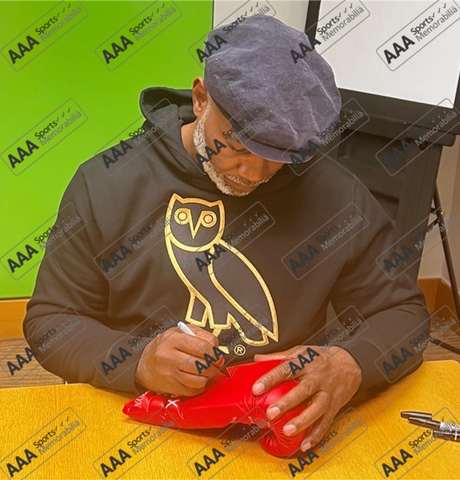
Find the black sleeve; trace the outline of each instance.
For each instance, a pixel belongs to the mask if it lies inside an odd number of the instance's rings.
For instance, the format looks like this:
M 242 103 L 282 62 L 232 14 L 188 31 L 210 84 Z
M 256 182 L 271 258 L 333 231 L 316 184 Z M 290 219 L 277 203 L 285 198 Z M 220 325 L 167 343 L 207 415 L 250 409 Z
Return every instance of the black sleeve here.
M 44 368 L 71 383 L 88 383 L 101 388 L 108 388 L 133 393 L 137 395 L 145 391 L 135 384 L 134 377 L 135 369 L 142 352 L 133 352 L 132 347 L 128 347 L 128 341 L 133 337 L 127 333 L 111 329 L 108 325 L 110 321 L 105 315 L 109 294 L 108 282 L 93 260 L 96 255 L 94 245 L 100 231 L 94 219 L 84 176 L 80 168 L 71 181 L 61 201 L 60 209 L 72 202 L 87 223 L 85 227 L 79 231 L 43 260 L 40 266 L 34 293 L 28 305 L 23 327 L 24 334 L 31 349 L 38 354 L 36 358 Z M 51 328 L 57 326 L 62 333 L 63 326 L 80 323 L 78 326 L 44 350 L 38 348 L 39 339 Z M 104 359 L 109 368 L 117 367 L 114 372 L 101 366 Z M 115 355 L 123 363 L 117 363 L 111 355 Z M 130 353 L 124 358 L 121 348 Z M 47 336 L 55 340 L 59 333 Z
M 392 382 L 416 370 L 421 365 L 423 351 L 418 352 L 407 342 L 428 328 L 429 324 L 424 295 L 406 272 L 392 281 L 376 263 L 376 258 L 392 245 L 396 240 L 392 223 L 380 205 L 363 184 L 355 178 L 354 193 L 354 202 L 369 221 L 369 225 L 349 241 L 350 259 L 333 288 L 331 300 L 337 315 L 351 305 L 355 307 L 368 323 L 368 329 L 359 333 L 360 326 L 354 337 L 347 338 L 336 344 L 340 347 L 349 342 L 345 348 L 361 365 L 363 373 L 363 381 L 359 391 L 363 391 L 375 386 Z M 406 336 L 415 329 L 415 333 Z

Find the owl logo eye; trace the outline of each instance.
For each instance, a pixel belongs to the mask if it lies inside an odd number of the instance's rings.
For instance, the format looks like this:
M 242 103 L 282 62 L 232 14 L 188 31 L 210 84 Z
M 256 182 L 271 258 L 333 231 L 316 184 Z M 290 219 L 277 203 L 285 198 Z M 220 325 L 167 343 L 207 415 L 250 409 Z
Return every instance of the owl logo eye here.
M 190 210 L 186 208 L 181 208 L 183 209 L 178 209 L 175 213 L 175 218 L 176 222 L 180 225 L 186 225 L 190 220 Z
M 202 223 L 206 228 L 209 228 L 215 225 L 217 221 L 217 217 L 215 213 L 213 212 L 205 212 Z

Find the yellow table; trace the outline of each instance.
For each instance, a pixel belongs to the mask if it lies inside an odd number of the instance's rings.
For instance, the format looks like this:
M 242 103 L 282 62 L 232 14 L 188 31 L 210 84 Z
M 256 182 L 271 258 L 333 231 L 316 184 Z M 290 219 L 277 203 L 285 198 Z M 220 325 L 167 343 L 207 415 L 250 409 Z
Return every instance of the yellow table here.
M 125 416 L 120 409 L 129 397 L 82 384 L 75 384 L 0 390 L 1 424 L 0 459 L 8 458 L 18 471 L 12 471 L 15 480 L 24 478 L 33 465 L 38 465 L 27 478 L 32 479 L 102 479 L 93 466 L 95 461 L 140 425 Z M 372 396 L 365 393 L 356 398 L 349 404 L 367 424 L 367 429 L 312 474 L 307 465 L 302 472 L 296 474 L 295 479 L 303 479 L 309 474 L 311 479 L 383 479 L 373 464 L 417 428 L 399 417 L 400 410 L 415 410 L 435 413 L 445 407 L 460 421 L 459 387 L 460 383 L 460 365 L 455 361 L 426 362 L 414 374 L 391 386 L 385 391 Z M 125 479 L 195 479 L 186 462 L 225 430 L 201 431 L 178 431 L 132 467 L 120 478 Z M 291 479 L 279 465 L 282 460 L 267 454 L 258 442 L 215 475 L 213 479 Z M 438 441 L 439 448 L 433 451 L 405 475 L 403 479 L 460 479 L 460 443 Z M 69 434 L 61 437 L 63 446 L 59 451 L 57 445 L 35 458 L 26 458 L 26 446 L 32 451 L 31 444 L 55 426 L 61 429 L 67 426 Z M 399 478 L 411 461 L 415 464 L 423 454 L 418 455 L 414 455 L 403 467 L 388 476 L 389 480 Z M 129 458 L 117 471 L 107 472 L 107 479 L 116 479 L 131 461 L 133 465 L 138 459 Z M 75 427 L 75 414 L 87 428 Z M 1 465 L 7 478 L 11 478 L 2 460 Z M 22 457 L 18 469 L 16 454 Z M 210 478 L 207 471 L 199 478 Z M 44 445 L 52 437 L 50 433 L 44 441 Z M 44 427 L 39 437 L 33 436 Z M 171 435 L 172 429 L 165 434 Z M 64 412 L 57 420 L 53 420 Z

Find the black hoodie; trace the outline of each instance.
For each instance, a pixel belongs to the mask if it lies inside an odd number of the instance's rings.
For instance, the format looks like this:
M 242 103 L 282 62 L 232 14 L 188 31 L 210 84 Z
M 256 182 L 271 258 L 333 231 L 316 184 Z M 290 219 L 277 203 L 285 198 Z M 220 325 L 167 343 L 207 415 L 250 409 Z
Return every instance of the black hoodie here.
M 72 203 L 87 225 L 42 261 L 23 330 L 31 348 L 37 351 L 37 338 L 42 338 L 48 323 L 77 322 L 75 312 L 65 308 L 71 306 L 83 321 L 65 338 L 36 353 L 45 368 L 67 380 L 139 394 L 134 378 L 135 366 L 147 341 L 179 321 L 197 324 L 219 336 L 220 345 L 228 346 L 227 362 L 244 363 L 252 361 L 254 354 L 280 352 L 305 342 L 320 330 L 323 343 L 335 338 L 333 345 L 342 346 L 357 359 L 363 370 L 362 391 L 387 381 L 374 362 L 384 354 L 389 363 L 394 353 L 401 355 L 396 343 L 415 328 L 427 329 L 427 314 L 422 293 L 406 273 L 391 281 L 374 260 L 395 242 L 392 224 L 377 201 L 354 175 L 327 156 L 314 164 L 297 166 L 297 176 L 287 164 L 270 180 L 245 197 L 225 196 L 189 156 L 181 141 L 181 126 L 194 121 L 190 91 L 151 87 L 142 92 L 140 103 L 145 119 L 143 136 L 127 138 L 80 166 L 62 198 L 61 208 Z M 336 336 L 340 328 L 325 328 L 328 301 L 346 319 L 361 317 L 347 335 Z M 405 360 L 405 375 L 423 356 L 418 353 Z

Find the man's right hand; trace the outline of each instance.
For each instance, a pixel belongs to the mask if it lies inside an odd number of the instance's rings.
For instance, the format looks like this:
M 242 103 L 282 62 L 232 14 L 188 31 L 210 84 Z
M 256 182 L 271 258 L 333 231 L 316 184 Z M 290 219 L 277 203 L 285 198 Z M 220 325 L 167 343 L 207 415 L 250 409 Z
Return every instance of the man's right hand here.
M 179 396 L 195 396 L 201 394 L 205 389 L 210 377 L 225 363 L 223 358 L 205 370 L 201 371 L 199 376 L 194 362 L 198 360 L 205 364 L 204 355 L 207 354 L 215 358 L 213 347 L 219 345 L 218 339 L 211 333 L 201 328 L 188 324 L 187 326 L 195 333 L 196 337 L 184 333 L 177 328 L 168 329 L 149 342 L 145 347 L 142 353 L 142 357 L 138 363 L 135 375 L 136 382 L 156 393 L 164 393 Z

